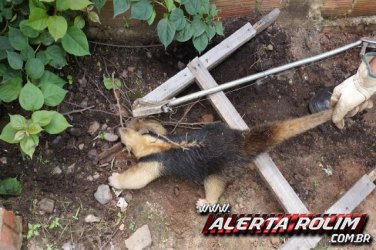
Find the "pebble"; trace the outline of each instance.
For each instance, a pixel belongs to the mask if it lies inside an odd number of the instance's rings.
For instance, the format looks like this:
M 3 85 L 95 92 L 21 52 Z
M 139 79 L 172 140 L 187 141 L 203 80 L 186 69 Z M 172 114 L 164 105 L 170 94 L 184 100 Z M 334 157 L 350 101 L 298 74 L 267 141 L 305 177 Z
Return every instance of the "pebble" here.
M 5 165 L 6 163 L 7 165 L 7 158 L 5 157 L 1 157 L 0 159 L 0 163 Z
M 78 80 L 79 83 L 81 87 L 85 88 L 87 84 L 88 81 L 87 80 L 84 75 L 82 78 Z
M 178 60 L 177 66 L 179 70 L 181 70 L 185 68 L 186 66 L 183 62 L 179 61 Z
M 56 146 L 56 145 L 60 144 L 61 140 L 62 142 L 63 137 L 59 135 L 58 136 L 57 135 L 53 141 L 52 140 L 52 145 Z
M 86 223 L 96 223 L 101 221 L 101 218 L 99 217 L 97 217 L 91 214 L 90 214 L 86 216 L 84 220 L 85 220 Z
M 76 163 L 74 163 L 72 164 L 67 167 L 67 172 L 66 170 L 67 174 L 69 174 L 74 173 L 75 169 L 75 167 Z
M 111 133 L 106 133 L 108 132 L 104 133 L 104 139 L 109 142 L 114 142 L 118 140 L 119 138 L 119 136 L 115 134 Z
M 54 209 L 55 201 L 51 199 L 47 198 L 43 198 L 38 204 L 39 208 L 42 212 L 51 213 L 49 214 L 53 213 Z
M 91 149 L 88 153 L 88 157 L 91 161 L 92 159 L 92 162 L 96 164 L 98 161 L 98 153 L 96 149 Z
M 63 250 L 74 250 L 76 246 L 74 243 L 70 242 L 67 242 L 63 244 L 62 247 Z
M 147 58 L 151 59 L 152 57 L 152 56 L 151 52 L 147 51 L 146 54 Z
M 173 190 L 175 195 L 175 196 L 179 196 L 180 192 L 180 191 L 179 187 L 175 186 Z
M 210 123 L 214 121 L 214 116 L 211 114 L 205 114 L 201 116 L 200 121 L 204 123 Z
M 103 205 L 107 204 L 112 199 L 112 195 L 110 189 L 111 188 L 107 185 L 103 184 L 98 187 L 96 192 L 95 192 L 94 196 L 97 201 Z
M 127 192 L 125 195 L 125 199 L 128 203 L 133 199 L 133 195 L 131 193 Z
M 87 132 L 91 135 L 93 135 L 97 132 L 100 127 L 100 123 L 96 121 L 95 121 L 91 123 L 89 127 Z
M 82 135 L 82 133 L 81 129 L 74 127 L 72 129 L 71 127 L 68 131 L 69 134 L 73 136 L 78 137 Z
M 268 44 L 270 45 L 267 45 L 266 49 L 269 51 L 273 51 L 274 49 L 273 45 L 272 44 Z
M 88 99 L 86 98 L 80 103 L 80 107 L 81 106 L 84 108 L 88 107 Z
M 136 68 L 131 66 L 130 66 L 126 69 L 130 72 L 133 73 L 134 72 Z
M 128 250 L 143 250 L 148 248 L 151 246 L 152 242 L 151 234 L 148 225 L 144 225 L 138 229 L 126 240 L 125 241 L 125 245 Z
M 121 75 L 123 78 L 127 78 L 128 76 L 128 71 L 127 70 L 123 70 L 123 73 L 122 71 Z
M 54 175 L 58 175 L 62 173 L 62 171 L 60 167 L 57 166 L 53 169 L 52 174 Z
M 117 203 L 117 207 L 119 207 L 122 212 L 125 212 L 128 206 L 128 204 L 126 200 L 122 197 L 120 198 L 119 199 Z
M 125 224 L 123 223 L 119 226 L 119 230 L 122 231 L 125 229 Z
M 82 150 L 84 149 L 84 144 L 82 143 L 83 144 L 79 144 L 78 147 L 81 151 Z
M 86 180 L 91 181 L 95 180 L 94 179 L 93 177 L 89 175 L 86 179 Z
M 100 176 L 98 172 L 95 172 L 93 176 L 94 179 L 98 179 Z

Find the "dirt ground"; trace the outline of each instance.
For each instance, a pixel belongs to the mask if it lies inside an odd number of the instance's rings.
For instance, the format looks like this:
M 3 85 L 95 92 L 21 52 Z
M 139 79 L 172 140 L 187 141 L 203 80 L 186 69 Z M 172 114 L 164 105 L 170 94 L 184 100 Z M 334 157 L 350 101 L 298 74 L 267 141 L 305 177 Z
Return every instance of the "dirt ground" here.
M 120 196 L 125 198 L 130 204 L 124 214 L 117 208 L 115 197 L 108 205 L 102 205 L 95 200 L 93 195 L 100 184 L 107 184 L 107 178 L 112 172 L 124 170 L 134 162 L 125 153 L 113 160 L 98 162 L 98 154 L 115 144 L 96 138 L 101 132 L 115 129 L 119 124 L 113 93 L 104 89 L 102 75 L 113 72 L 123 81 L 121 101 L 126 113 L 130 103 L 146 94 L 178 72 L 182 64 L 186 64 L 197 55 L 189 45 L 174 45 L 166 51 L 162 47 L 130 49 L 91 45 L 92 55 L 84 58 L 70 58 L 70 65 L 63 70 L 74 78 L 67 99 L 59 108 L 61 112 L 69 112 L 68 118 L 74 128 L 56 137 L 44 135 L 33 160 L 23 160 L 17 148 L 0 142 L 0 157 L 6 157 L 7 163 L 0 163 L 0 178 L 17 176 L 23 184 L 22 196 L 0 200 L 2 205 L 22 215 L 26 234 L 28 223 L 43 225 L 39 230 L 40 235 L 24 241 L 25 249 L 58 249 L 71 243 L 77 249 L 125 249 L 124 240 L 145 223 L 149 225 L 153 241 L 151 249 L 276 249 L 284 243 L 286 237 L 205 237 L 200 233 L 207 217 L 196 214 L 195 201 L 204 195 L 203 188 L 192 182 L 175 178 L 162 178 L 140 190 L 123 192 Z M 376 165 L 376 107 L 347 120 L 346 128 L 340 131 L 330 124 L 308 132 L 279 146 L 269 153 L 283 174 L 310 211 L 321 214 L 336 201 L 363 175 L 371 171 Z M 328 59 L 311 64 L 260 80 L 251 86 L 229 91 L 228 96 L 249 126 L 308 114 L 308 101 L 320 87 L 338 84 L 355 72 L 360 61 L 357 48 Z M 358 31 L 354 32 L 345 31 L 333 33 L 327 30 L 284 27 L 273 25 L 242 47 L 211 72 L 219 84 L 350 43 L 365 35 L 374 37 L 375 33 Z M 220 201 L 232 204 L 232 213 L 284 213 L 256 171 L 252 165 L 239 180 L 230 185 Z M 182 123 L 199 123 L 204 115 L 214 115 L 214 120 L 220 120 L 208 101 L 203 100 L 195 104 Z M 355 211 L 369 214 L 370 219 L 366 232 L 376 237 L 376 194 L 374 191 Z M 184 105 L 170 113 L 155 117 L 168 124 L 177 123 L 190 105 Z M 376 242 L 371 246 L 358 246 L 349 245 L 338 247 L 329 244 L 329 238 L 324 238 L 317 249 L 376 249 Z M 42 214 L 37 203 L 44 198 L 54 199 L 56 208 L 52 214 Z M 230 34 L 248 21 L 254 22 L 256 17 L 233 20 L 226 24 L 226 35 Z M 7 122 L 7 114 L 16 112 L 17 106 L 5 105 L 0 108 L 0 127 Z M 88 213 L 102 218 L 99 223 L 88 224 L 83 221 Z M 93 136 L 87 132 L 91 124 L 96 121 L 102 126 Z M 55 218 L 59 218 L 59 226 L 52 229 L 48 227 Z M 333 175 L 328 176 L 322 168 L 332 168 Z M 183 93 L 195 92 L 198 87 L 192 86 Z M 188 126 L 176 128 L 175 132 L 185 132 Z M 82 112 L 74 113 L 70 111 L 92 107 Z M 224 38 L 217 38 L 212 47 Z M 174 125 L 168 125 L 168 130 L 174 130 Z M 63 173 L 56 173 L 57 166 Z

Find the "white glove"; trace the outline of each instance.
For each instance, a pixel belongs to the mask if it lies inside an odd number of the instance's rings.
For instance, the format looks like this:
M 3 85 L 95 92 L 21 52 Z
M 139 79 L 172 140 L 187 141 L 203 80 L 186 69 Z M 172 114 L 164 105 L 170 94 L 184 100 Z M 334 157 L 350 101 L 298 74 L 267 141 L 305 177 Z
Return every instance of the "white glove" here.
M 376 91 L 376 70 L 369 71 L 372 69 L 370 68 L 376 69 L 376 57 L 374 61 L 371 58 L 371 65 L 367 64 L 364 62 L 361 63 L 356 74 L 347 79 L 336 87 L 333 92 L 330 102 L 330 106 L 334 109 L 332 120 L 339 129 L 342 129 L 344 126 L 344 118 L 353 116 L 357 113 L 367 108 L 368 109 L 373 107 L 373 103 L 369 99 Z

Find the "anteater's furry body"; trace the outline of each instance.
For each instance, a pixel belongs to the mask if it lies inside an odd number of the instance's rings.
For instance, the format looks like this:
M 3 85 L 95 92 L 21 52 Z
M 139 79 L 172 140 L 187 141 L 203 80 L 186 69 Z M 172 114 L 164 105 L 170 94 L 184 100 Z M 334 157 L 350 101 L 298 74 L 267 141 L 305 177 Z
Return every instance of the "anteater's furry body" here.
M 313 128 L 329 120 L 333 111 L 329 110 L 320 113 L 286 121 L 276 122 L 254 127 L 247 131 L 242 131 L 231 129 L 220 123 L 208 125 L 200 130 L 185 134 L 164 136 L 165 130 L 159 125 L 155 123 L 136 121 L 127 128 L 119 130 L 122 141 L 138 159 L 137 165 L 120 174 L 114 174 L 109 178 L 110 186 L 121 189 L 137 189 L 143 187 L 153 180 L 163 175 L 174 175 L 190 179 L 205 184 L 206 199 L 199 202 L 216 203 L 223 192 L 227 183 L 235 178 L 249 162 L 257 155 L 267 151 L 284 140 Z

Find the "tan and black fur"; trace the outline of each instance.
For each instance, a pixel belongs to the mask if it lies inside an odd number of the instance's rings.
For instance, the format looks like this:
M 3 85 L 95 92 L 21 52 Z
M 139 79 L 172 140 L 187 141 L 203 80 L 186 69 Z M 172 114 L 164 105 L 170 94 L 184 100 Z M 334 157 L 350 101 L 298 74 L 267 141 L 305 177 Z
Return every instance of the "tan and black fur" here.
M 145 122 L 139 121 L 131 123 L 127 128 L 121 128 L 119 132 L 122 141 L 138 160 L 137 165 L 120 174 L 114 173 L 109 179 L 110 185 L 118 189 L 138 189 L 143 187 L 160 176 L 173 175 L 193 180 L 199 183 L 203 183 L 205 188 L 205 199 L 199 200 L 198 205 L 206 203 L 216 203 L 224 191 L 227 184 L 232 181 L 251 160 L 258 155 L 269 150 L 276 145 L 296 135 L 300 134 L 329 120 L 332 114 L 332 110 L 328 110 L 319 113 L 285 121 L 276 122 L 254 127 L 247 131 L 240 131 L 229 128 L 221 123 L 210 124 L 198 130 L 186 134 L 159 136 L 167 132 L 162 126 L 154 122 Z

